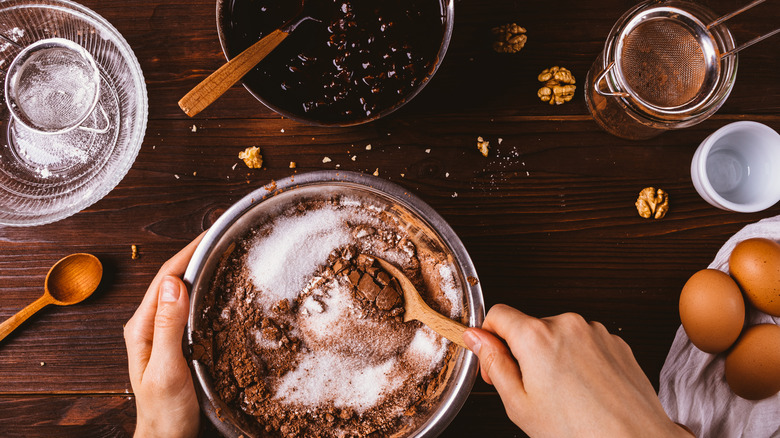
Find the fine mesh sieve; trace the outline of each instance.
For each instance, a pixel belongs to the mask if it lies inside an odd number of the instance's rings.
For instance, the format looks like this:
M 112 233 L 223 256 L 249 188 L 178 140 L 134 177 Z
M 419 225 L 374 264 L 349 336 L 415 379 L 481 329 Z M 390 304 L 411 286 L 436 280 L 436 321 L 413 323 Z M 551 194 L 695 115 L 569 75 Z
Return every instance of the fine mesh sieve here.
M 91 54 L 77 43 L 63 38 L 51 38 L 38 41 L 24 48 L 16 58 L 11 62 L 5 82 L 5 92 L 8 106 L 15 118 L 26 126 L 39 132 L 48 133 L 65 132 L 78 126 L 89 117 L 98 102 L 100 86 L 100 72 Z
M 626 36 L 619 55 L 620 67 L 628 88 L 634 91 L 636 97 L 656 106 L 668 108 L 681 106 L 695 99 L 700 93 L 707 82 L 707 76 L 717 74 L 718 64 L 713 65 L 694 34 L 685 26 L 677 21 L 666 18 L 644 21 Z
M 731 44 L 731 37 L 723 22 L 748 9 L 766 0 L 755 0 L 738 10 L 718 18 L 706 17 L 690 3 L 679 1 L 658 2 L 637 10 L 629 18 L 615 36 L 611 62 L 596 81 L 596 85 L 612 70 L 613 86 L 608 93 L 596 88 L 596 92 L 604 96 L 617 96 L 625 99 L 627 104 L 654 119 L 661 121 L 681 120 L 698 115 L 703 107 L 710 106 L 714 100 L 724 99 L 723 92 L 724 74 L 735 74 L 735 62 L 727 63 L 728 59 L 744 48 L 780 32 L 779 28 L 736 47 Z

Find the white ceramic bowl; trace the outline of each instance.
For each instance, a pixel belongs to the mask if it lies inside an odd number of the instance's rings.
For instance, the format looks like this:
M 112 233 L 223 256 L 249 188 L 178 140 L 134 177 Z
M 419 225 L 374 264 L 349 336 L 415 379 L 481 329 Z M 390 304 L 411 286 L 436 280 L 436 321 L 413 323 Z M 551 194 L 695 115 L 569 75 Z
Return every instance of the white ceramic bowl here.
M 707 137 L 700 145 L 694 155 L 691 165 L 691 176 L 694 186 L 701 197 L 710 204 L 721 209 L 736 212 L 755 212 L 767 209 L 780 201 L 780 134 L 769 127 L 760 123 L 749 121 L 739 121 L 724 126 Z

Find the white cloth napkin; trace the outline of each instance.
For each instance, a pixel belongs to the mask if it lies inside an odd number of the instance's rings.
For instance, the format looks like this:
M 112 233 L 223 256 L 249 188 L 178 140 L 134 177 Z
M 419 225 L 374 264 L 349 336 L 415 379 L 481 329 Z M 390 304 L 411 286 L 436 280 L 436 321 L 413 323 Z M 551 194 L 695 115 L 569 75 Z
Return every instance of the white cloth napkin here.
M 673 421 L 686 425 L 700 438 L 729 438 L 734 437 L 757 438 L 780 438 L 780 393 L 760 401 L 749 401 L 736 396 L 730 389 L 725 379 L 724 370 L 725 356 L 705 353 L 699 350 L 692 344 L 681 326 L 678 330 L 660 375 L 659 399 Z M 719 251 L 709 267 L 728 273 L 728 258 L 737 242 L 757 236 L 780 241 L 780 215 L 747 226 L 730 238 Z M 771 323 L 780 324 L 780 318 L 770 316 L 751 308 L 748 312 L 748 324 Z

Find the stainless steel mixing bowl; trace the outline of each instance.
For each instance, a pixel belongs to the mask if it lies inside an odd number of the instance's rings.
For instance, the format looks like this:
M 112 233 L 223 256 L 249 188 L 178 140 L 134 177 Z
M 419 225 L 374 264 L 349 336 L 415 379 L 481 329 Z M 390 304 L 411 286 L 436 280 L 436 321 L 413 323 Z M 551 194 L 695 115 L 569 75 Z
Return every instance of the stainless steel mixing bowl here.
M 208 231 L 199 245 L 186 271 L 184 279 L 191 287 L 191 305 L 186 337 L 191 349 L 194 344 L 198 333 L 204 323 L 202 316 L 205 296 L 209 289 L 215 271 L 223 255 L 230 250 L 231 244 L 242 238 L 250 229 L 269 220 L 304 199 L 320 199 L 340 195 L 352 196 L 388 206 L 388 210 L 402 221 L 417 248 L 433 248 L 444 252 L 451 261 L 454 273 L 463 291 L 465 323 L 470 326 L 481 326 L 484 316 L 484 306 L 481 288 L 478 282 L 468 281 L 470 277 L 477 278 L 474 266 L 460 239 L 442 217 L 424 202 L 401 187 L 382 179 L 353 172 L 319 171 L 293 176 L 258 189 L 243 198 L 226 211 Z M 458 348 L 450 361 L 448 371 L 449 375 L 434 406 L 416 428 L 401 437 L 433 437 L 439 435 L 455 417 L 467 398 L 476 379 L 478 368 L 477 358 L 466 350 Z M 222 402 L 214 390 L 208 369 L 202 362 L 194 358 L 191 363 L 203 410 L 219 431 L 226 437 L 253 436 L 243 417 Z

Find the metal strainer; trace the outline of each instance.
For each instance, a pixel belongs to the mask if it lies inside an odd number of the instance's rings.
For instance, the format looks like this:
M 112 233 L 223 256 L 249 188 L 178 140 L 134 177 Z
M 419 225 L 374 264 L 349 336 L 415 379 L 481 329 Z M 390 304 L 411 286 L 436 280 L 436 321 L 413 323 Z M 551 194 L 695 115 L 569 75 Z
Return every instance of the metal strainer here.
M 619 96 L 630 100 L 629 104 L 662 120 L 679 120 L 696 113 L 698 109 L 709 104 L 721 87 L 725 58 L 731 57 L 739 51 L 777 33 L 780 28 L 733 48 L 729 32 L 722 23 L 736 15 L 761 3 L 766 0 L 756 0 L 738 10 L 706 23 L 707 18 L 681 2 L 662 2 L 639 11 L 629 19 L 615 37 L 612 56 L 614 60 L 598 78 L 597 85 L 612 68 L 617 91 L 605 92 L 596 88 L 597 92 L 605 96 Z
M 71 40 L 60 38 L 50 38 L 38 41 L 24 48 L 12 62 L 9 68 L 5 83 L 5 93 L 9 109 L 16 119 L 33 130 L 46 133 L 56 133 L 65 132 L 78 126 L 88 118 L 98 103 L 100 86 L 100 73 L 92 55 L 84 48 Z

